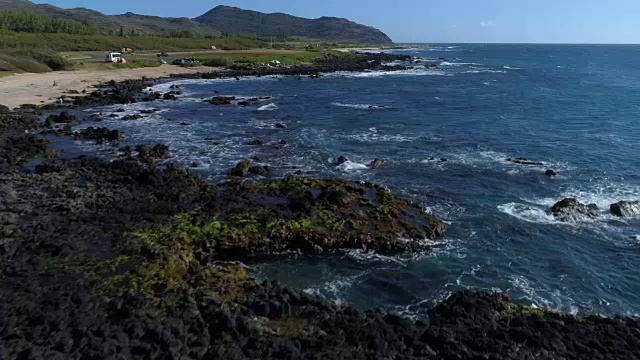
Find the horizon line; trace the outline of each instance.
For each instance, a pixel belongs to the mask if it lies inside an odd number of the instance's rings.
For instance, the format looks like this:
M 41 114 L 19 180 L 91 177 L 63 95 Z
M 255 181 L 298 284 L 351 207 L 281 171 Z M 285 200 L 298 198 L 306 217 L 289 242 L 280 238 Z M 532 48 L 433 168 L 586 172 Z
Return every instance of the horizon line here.
M 514 45 L 640 45 L 640 42 L 634 43 L 615 43 L 595 42 L 591 43 L 587 42 L 394 42 L 394 44 L 399 45 L 426 45 L 435 44 L 439 45 L 443 44 L 448 45 Z

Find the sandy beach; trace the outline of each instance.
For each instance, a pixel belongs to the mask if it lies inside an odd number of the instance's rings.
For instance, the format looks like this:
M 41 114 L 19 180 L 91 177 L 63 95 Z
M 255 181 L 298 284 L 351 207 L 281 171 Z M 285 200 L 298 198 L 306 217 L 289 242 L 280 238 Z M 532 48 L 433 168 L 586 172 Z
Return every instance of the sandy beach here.
M 112 80 L 120 81 L 130 79 L 138 79 L 144 76 L 152 78 L 166 77 L 175 74 L 185 74 L 201 72 L 209 72 L 214 69 L 207 67 L 198 67 L 186 68 L 168 65 L 164 65 L 160 67 L 110 70 L 93 70 L 61 71 L 45 73 L 23 73 L 0 78 L 0 104 L 13 108 L 23 104 L 35 104 L 39 105 L 53 102 L 62 95 L 75 96 L 66 92 L 73 90 L 80 92 L 84 90 L 89 93 L 95 90 L 95 85 Z M 57 86 L 53 86 L 55 80 Z

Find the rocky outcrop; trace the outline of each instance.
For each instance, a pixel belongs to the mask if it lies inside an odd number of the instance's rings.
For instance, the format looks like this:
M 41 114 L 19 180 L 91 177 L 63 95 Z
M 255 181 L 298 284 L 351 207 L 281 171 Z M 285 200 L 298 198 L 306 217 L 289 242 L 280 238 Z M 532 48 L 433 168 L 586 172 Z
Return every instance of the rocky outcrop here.
M 344 180 L 295 178 L 255 184 L 232 181 L 217 187 L 179 167 L 147 165 L 132 159 L 109 161 L 87 157 L 43 163 L 36 175 L 0 170 L 0 295 L 0 358 L 13 359 L 179 358 L 184 359 L 443 359 L 604 358 L 611 356 L 627 359 L 639 358 L 640 325 L 637 319 L 580 318 L 512 304 L 506 295 L 465 291 L 454 295 L 429 311 L 429 323 L 375 310 L 363 312 L 348 304 L 338 304 L 276 282 L 260 282 L 250 276 L 242 266 L 216 260 L 237 260 L 287 251 L 311 254 L 338 252 L 344 249 L 365 249 L 388 253 L 423 251 L 429 248 L 423 238 L 437 239 L 447 229 L 444 223 L 423 212 L 421 207 L 374 184 Z M 168 154 L 168 149 L 159 145 L 157 149 L 139 148 L 142 153 Z
M 596 204 L 592 204 L 586 205 L 574 198 L 567 198 L 553 205 L 552 210 L 553 216 L 560 221 L 577 221 L 586 218 L 594 218 L 600 216 L 600 210 Z
M 50 128 L 55 126 L 58 124 L 71 124 L 80 122 L 80 119 L 76 116 L 66 111 L 64 111 L 57 115 L 53 114 L 49 115 L 45 121 L 44 126 Z
M 97 144 L 101 144 L 105 142 L 118 142 L 123 138 L 121 134 L 118 130 L 111 130 L 107 128 L 103 127 L 94 128 L 93 126 L 74 133 L 74 135 L 76 140 L 94 140 Z
M 373 169 L 377 169 L 383 166 L 386 162 L 386 160 L 382 159 L 376 159 L 372 161 L 371 162 L 368 166 Z
M 51 152 L 47 145 L 48 141 L 36 135 L 30 133 L 30 131 L 39 127 L 40 123 L 38 117 L 29 113 L 13 112 L 0 113 L 0 173 L 12 171 L 17 171 L 22 170 L 22 166 L 29 160 L 34 157 L 47 155 Z
M 122 118 L 123 120 L 128 121 L 138 120 L 143 118 L 145 117 L 139 114 L 130 114 L 132 115 L 127 115 Z
M 250 160 L 243 160 L 238 163 L 229 173 L 230 176 L 241 177 L 245 177 L 249 175 L 249 169 L 251 166 L 252 161 Z
M 554 177 L 558 175 L 558 174 L 553 170 L 550 169 L 545 171 L 545 175 L 549 177 Z
M 525 158 L 519 157 L 517 158 L 508 158 L 507 161 L 513 163 L 523 165 L 538 166 L 542 166 L 545 164 L 542 162 L 529 160 Z
M 233 103 L 236 99 L 236 97 L 232 96 L 214 96 L 209 102 L 214 105 L 229 105 Z
M 156 161 L 169 159 L 171 155 L 168 146 L 163 144 L 158 144 L 152 147 L 145 145 L 138 145 L 135 149 L 138 153 L 138 159 L 146 163 L 153 163 Z
M 177 95 L 181 95 L 183 93 L 179 91 L 170 91 L 162 95 L 162 99 L 165 100 L 177 100 Z
M 248 173 L 260 176 L 267 177 L 271 174 L 271 168 L 268 166 L 261 166 L 255 165 L 257 166 L 252 166 L 248 169 Z
M 234 221 L 222 221 L 220 225 L 227 229 L 228 238 L 243 238 L 242 244 L 223 239 L 219 249 L 228 249 L 223 253 L 240 254 L 260 254 L 293 250 L 312 253 L 329 252 L 347 248 L 373 250 L 383 253 L 395 253 L 421 251 L 430 248 L 422 239 L 438 239 L 446 230 L 446 225 L 423 211 L 421 207 L 390 193 L 385 189 L 374 184 L 353 182 L 346 180 L 290 178 L 284 180 L 254 185 L 234 185 L 222 192 L 224 203 L 235 205 L 228 218 Z M 249 165 L 247 161 L 238 164 L 239 172 L 248 169 Z
M 620 217 L 632 217 L 640 215 L 640 201 L 620 201 L 620 202 L 610 205 L 610 212 L 614 215 Z
M 349 161 L 349 159 L 345 156 L 340 156 L 337 161 L 336 164 L 338 166 L 343 164 Z
M 87 95 L 74 98 L 74 106 L 103 106 L 117 104 L 127 104 L 137 102 L 144 89 L 148 88 L 150 84 L 148 80 L 143 78 L 144 79 L 126 80 L 118 82 L 112 80 L 100 86 L 98 90 Z M 147 100 L 153 100 L 156 98 L 151 98 Z

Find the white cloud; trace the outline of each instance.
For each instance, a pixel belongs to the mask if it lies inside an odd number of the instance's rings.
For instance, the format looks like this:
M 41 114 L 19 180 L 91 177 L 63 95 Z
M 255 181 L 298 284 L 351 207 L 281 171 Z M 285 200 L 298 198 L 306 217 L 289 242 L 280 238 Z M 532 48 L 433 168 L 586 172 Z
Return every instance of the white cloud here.
M 480 22 L 480 26 L 484 28 L 491 27 L 496 27 L 497 25 L 494 21 L 490 20 L 484 20 Z

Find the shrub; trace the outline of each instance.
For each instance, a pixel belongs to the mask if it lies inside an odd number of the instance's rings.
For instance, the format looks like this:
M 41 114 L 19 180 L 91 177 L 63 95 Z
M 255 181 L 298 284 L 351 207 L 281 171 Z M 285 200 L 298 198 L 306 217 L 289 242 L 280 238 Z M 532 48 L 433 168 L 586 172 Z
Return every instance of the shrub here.
M 227 58 L 219 57 L 218 58 L 214 58 L 206 60 L 203 63 L 204 66 L 215 67 L 226 67 L 228 64 Z
M 55 70 L 71 70 L 71 64 L 61 57 L 57 55 L 42 51 L 38 51 L 31 49 L 20 49 L 18 50 L 8 51 L 4 53 L 0 54 L 0 71 L 23 72 L 33 72 L 40 73 Z
M 129 63 L 131 63 L 136 67 L 140 68 L 141 67 L 158 67 L 162 65 L 162 64 L 157 61 L 153 60 L 133 60 Z

